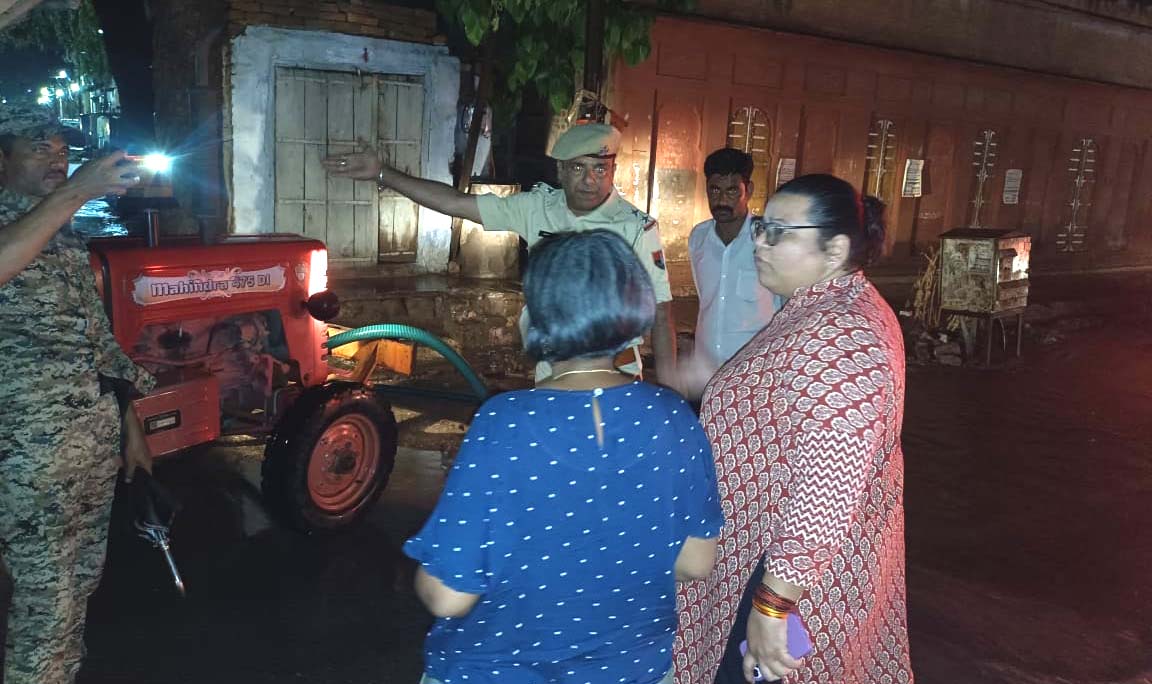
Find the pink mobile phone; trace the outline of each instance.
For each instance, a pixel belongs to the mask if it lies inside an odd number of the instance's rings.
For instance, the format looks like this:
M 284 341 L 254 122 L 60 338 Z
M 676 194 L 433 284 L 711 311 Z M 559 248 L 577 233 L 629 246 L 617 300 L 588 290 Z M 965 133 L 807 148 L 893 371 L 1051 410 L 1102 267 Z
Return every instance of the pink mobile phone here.
M 810 653 L 812 649 L 811 639 L 808 632 L 800 618 L 792 612 L 787 615 L 787 645 L 790 656 L 796 659 L 802 658 Z M 765 677 L 760 673 L 759 668 L 754 668 L 754 681 L 765 681 Z M 740 652 L 743 657 L 747 651 L 747 640 L 740 643 Z

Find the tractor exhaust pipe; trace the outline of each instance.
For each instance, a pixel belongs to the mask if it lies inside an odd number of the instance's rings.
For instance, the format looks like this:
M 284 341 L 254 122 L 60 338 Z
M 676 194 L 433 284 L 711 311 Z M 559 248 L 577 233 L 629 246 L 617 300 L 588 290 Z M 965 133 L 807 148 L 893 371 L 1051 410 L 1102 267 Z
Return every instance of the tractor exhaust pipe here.
M 146 221 L 146 245 L 151 248 L 159 245 L 160 240 L 159 211 L 153 208 L 149 208 L 144 210 Z

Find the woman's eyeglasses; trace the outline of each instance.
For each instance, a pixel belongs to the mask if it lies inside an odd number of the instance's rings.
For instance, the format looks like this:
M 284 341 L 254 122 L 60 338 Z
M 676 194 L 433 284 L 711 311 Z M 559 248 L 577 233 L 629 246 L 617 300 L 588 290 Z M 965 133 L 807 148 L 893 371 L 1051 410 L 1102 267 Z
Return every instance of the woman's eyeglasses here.
M 829 226 L 822 224 L 807 224 L 795 225 L 783 224 L 772 221 L 757 220 L 752 222 L 751 230 L 752 228 L 751 237 L 754 242 L 762 240 L 769 246 L 775 246 L 786 231 L 797 229 L 806 229 L 823 228 Z

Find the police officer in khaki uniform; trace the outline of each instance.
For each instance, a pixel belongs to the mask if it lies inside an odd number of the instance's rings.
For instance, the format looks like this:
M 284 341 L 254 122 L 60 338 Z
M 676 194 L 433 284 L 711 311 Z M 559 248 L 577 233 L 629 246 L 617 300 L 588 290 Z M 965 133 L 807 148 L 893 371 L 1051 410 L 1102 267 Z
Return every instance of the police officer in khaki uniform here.
M 550 156 L 557 160 L 561 190 L 540 183 L 529 191 L 503 198 L 492 195 L 471 195 L 439 182 L 415 178 L 383 164 L 375 152 L 339 155 L 323 160 L 324 167 L 334 176 L 365 180 L 376 179 L 382 188 L 389 187 L 421 205 L 442 213 L 481 223 L 486 229 L 514 231 L 525 239 L 530 247 L 543 235 L 556 232 L 607 229 L 619 234 L 632 246 L 651 277 L 658 304 L 652 339 L 658 375 L 675 367 L 676 350 L 669 281 L 656 220 L 629 203 L 616 192 L 613 183 L 615 160 L 620 144 L 620 134 L 614 127 L 603 124 L 585 124 L 572 127 L 557 139 Z M 537 368 L 537 381 L 548 377 L 551 371 L 546 365 Z
M 67 145 L 48 108 L 0 104 L 0 379 L 0 551 L 15 583 L 5 648 L 5 684 L 72 684 L 80 665 L 87 600 L 101 578 L 116 473 L 123 460 L 127 480 L 136 467 L 150 468 L 151 461 L 140 424 L 130 406 L 123 416 L 112 388 L 118 385 L 148 391 L 154 380 L 128 359 L 112 336 L 89 262 L 86 244 L 69 226 L 73 214 L 90 198 L 122 193 L 138 180 L 136 167 L 119 153 L 88 163 L 68 179 Z M 121 454 L 121 430 L 126 444 Z

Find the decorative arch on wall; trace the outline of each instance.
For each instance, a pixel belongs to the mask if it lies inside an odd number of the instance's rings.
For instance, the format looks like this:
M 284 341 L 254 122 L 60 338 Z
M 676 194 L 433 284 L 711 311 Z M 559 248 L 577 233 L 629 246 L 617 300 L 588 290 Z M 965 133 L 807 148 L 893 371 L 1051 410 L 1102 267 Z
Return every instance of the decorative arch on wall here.
M 1067 219 L 1055 236 L 1056 249 L 1060 252 L 1079 252 L 1087 250 L 1088 219 L 1096 176 L 1097 144 L 1092 137 L 1082 137 L 1075 142 L 1069 158 L 1068 170 L 1071 176 L 1067 206 Z
M 752 177 L 753 192 L 749 202 L 750 211 L 757 215 L 762 214 L 772 187 L 770 185 L 772 122 L 766 111 L 754 106 L 744 106 L 733 109 L 730 114 L 727 136 L 727 146 L 747 153 L 753 157 L 754 169 Z
M 974 228 L 983 228 L 983 221 L 987 214 L 984 209 L 991 201 L 989 197 L 991 190 L 998 154 L 999 143 L 997 130 L 990 128 L 986 128 L 978 133 L 973 143 L 973 157 L 972 164 L 974 176 L 973 180 L 970 219 L 967 227 Z
M 893 120 L 885 118 L 874 118 L 868 134 L 867 151 L 865 157 L 865 193 L 879 198 L 889 205 L 892 201 L 894 185 L 896 181 L 896 126 Z

